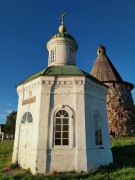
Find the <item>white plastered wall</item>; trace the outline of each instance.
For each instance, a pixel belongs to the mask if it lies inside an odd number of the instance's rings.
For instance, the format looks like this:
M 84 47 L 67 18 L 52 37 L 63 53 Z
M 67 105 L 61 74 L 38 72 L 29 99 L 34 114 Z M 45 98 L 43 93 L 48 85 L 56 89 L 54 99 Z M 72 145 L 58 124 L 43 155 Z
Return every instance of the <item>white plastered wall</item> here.
M 108 127 L 108 123 L 106 107 L 106 99 L 107 87 L 104 86 L 93 81 L 92 80 L 87 80 L 88 83 L 90 81 L 90 87 L 86 86 L 85 91 L 86 113 L 86 117 L 87 145 L 87 159 L 88 171 L 92 168 L 96 168 L 100 166 L 101 165 L 106 165 L 113 162 L 111 149 L 110 144 L 109 132 Z M 94 115 L 97 111 L 98 112 L 101 118 L 102 134 L 102 145 L 97 145 L 95 144 L 94 119 Z
M 33 174 L 42 173 L 48 173 L 54 171 L 76 171 L 78 172 L 83 171 L 88 172 L 93 166 L 105 164 L 112 162 L 112 156 L 110 148 L 107 120 L 106 109 L 106 105 L 105 101 L 107 88 L 104 86 L 97 83 L 90 79 L 83 76 L 49 76 L 44 77 L 40 77 L 34 80 L 23 85 L 18 86 L 17 90 L 19 96 L 15 138 L 13 158 L 13 162 L 18 161 L 22 167 L 26 169 L 30 168 Z M 54 145 L 54 140 L 53 136 L 54 128 L 53 124 L 54 116 L 55 111 L 62 108 L 64 109 L 69 113 L 70 117 L 69 121 L 70 127 L 69 133 L 70 139 L 69 146 L 63 147 L 64 146 L 56 147 Z M 96 148 L 94 144 L 93 119 L 93 115 L 95 111 L 99 111 L 102 118 L 103 131 L 103 149 Z M 33 119 L 33 123 L 28 128 L 28 125 L 21 125 L 21 119 L 23 114 L 28 111 L 32 113 Z M 36 101 L 32 103 L 28 104 L 22 106 L 22 100 L 28 99 L 36 95 Z M 27 137 L 21 140 L 20 137 L 25 136 L 25 130 L 28 134 L 28 130 L 30 131 L 29 136 L 31 139 L 31 141 L 26 141 Z M 20 153 L 25 150 L 25 153 Z M 23 128 L 24 133 L 21 132 Z

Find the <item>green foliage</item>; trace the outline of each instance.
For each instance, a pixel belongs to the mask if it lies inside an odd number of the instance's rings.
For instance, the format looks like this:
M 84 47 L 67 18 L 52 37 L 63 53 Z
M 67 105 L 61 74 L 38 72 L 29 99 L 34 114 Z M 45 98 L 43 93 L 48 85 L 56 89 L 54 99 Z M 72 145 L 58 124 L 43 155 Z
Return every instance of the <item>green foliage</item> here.
M 30 172 L 26 170 L 22 170 L 22 169 L 18 167 L 18 163 L 11 166 L 11 158 L 13 143 L 13 141 L 3 141 L 0 145 L 0 180 L 16 180 L 20 179 L 25 180 L 77 180 L 85 179 L 92 180 L 115 180 L 113 179 L 122 180 L 130 180 L 135 179 L 135 137 L 125 137 L 121 138 L 111 139 L 113 157 L 114 159 L 114 163 L 109 165 L 110 166 L 102 166 L 98 169 L 92 169 L 89 173 L 85 173 L 77 174 L 75 172 L 65 173 L 67 174 L 55 172 L 54 174 L 46 175 L 38 175 L 34 176 L 30 174 Z
M 6 175 L 7 174 L 0 173 L 0 180 L 13 180 L 13 178 Z
M 7 117 L 6 120 L 6 124 L 4 128 L 5 133 L 9 135 L 14 135 L 15 133 L 15 127 L 16 121 L 17 111 L 15 111 L 11 112 Z
M 10 140 L 6 141 L 1 141 L 0 144 L 0 171 L 1 173 L 1 169 L 4 168 L 9 164 L 10 166 L 11 162 L 11 159 L 13 147 L 13 141 L 8 141 Z

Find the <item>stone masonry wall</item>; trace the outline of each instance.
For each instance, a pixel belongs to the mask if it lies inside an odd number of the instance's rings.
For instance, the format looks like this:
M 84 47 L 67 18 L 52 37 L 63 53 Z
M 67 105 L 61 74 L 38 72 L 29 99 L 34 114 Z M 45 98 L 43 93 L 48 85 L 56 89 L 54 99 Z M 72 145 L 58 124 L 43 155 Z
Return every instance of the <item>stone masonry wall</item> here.
M 107 97 L 107 104 L 108 118 L 108 122 L 109 126 L 110 134 L 113 134 L 117 136 L 126 135 L 130 135 L 135 134 L 135 111 L 133 99 L 131 93 L 130 88 L 127 84 L 115 83 L 107 83 L 105 84 L 109 86 Z

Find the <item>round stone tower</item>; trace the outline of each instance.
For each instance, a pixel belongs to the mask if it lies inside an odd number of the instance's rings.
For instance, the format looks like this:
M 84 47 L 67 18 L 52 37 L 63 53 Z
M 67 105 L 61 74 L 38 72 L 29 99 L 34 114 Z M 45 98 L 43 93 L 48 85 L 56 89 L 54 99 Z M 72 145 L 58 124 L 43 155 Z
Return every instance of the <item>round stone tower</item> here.
M 132 96 L 131 91 L 134 87 L 135 86 L 131 83 L 123 81 L 123 80 L 109 59 L 106 54 L 106 49 L 104 46 L 100 45 L 97 50 L 98 55 L 92 70 L 90 74 L 92 75 L 105 84 L 109 87 L 107 97 L 107 103 L 108 119 L 110 134 L 115 134 L 116 136 L 125 135 L 130 135 L 135 134 L 135 111 L 134 104 Z

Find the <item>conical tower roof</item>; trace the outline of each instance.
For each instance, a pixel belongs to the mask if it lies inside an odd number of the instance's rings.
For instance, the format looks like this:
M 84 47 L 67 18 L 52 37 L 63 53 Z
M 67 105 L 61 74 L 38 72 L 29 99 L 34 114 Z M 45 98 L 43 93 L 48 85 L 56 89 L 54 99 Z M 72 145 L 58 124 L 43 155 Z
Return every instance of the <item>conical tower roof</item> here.
M 107 82 L 118 82 L 124 84 L 129 85 L 131 90 L 134 88 L 134 85 L 131 83 L 124 81 L 123 80 L 118 72 L 112 63 L 109 59 L 106 54 L 106 48 L 102 45 L 100 45 L 97 50 L 97 53 L 98 55 L 95 62 L 91 72 L 90 74 L 92 75 L 100 81 L 104 83 Z
M 97 57 L 94 65 L 92 70 L 90 74 L 97 78 L 99 81 L 104 82 L 116 81 L 121 82 L 123 81 L 121 77 L 116 69 L 109 59 L 106 54 L 106 48 L 104 46 L 100 45 L 97 50 L 98 57 L 97 55 Z

